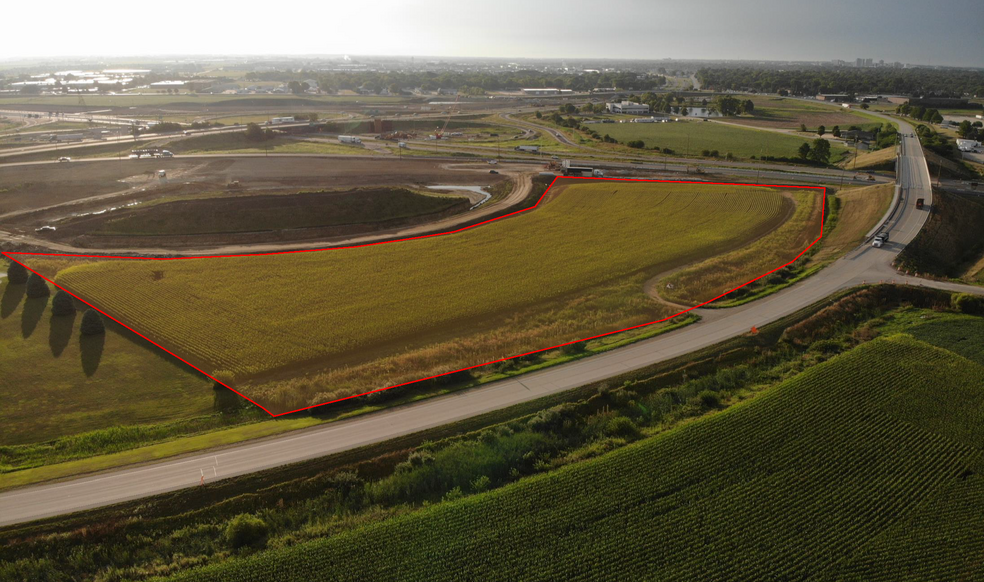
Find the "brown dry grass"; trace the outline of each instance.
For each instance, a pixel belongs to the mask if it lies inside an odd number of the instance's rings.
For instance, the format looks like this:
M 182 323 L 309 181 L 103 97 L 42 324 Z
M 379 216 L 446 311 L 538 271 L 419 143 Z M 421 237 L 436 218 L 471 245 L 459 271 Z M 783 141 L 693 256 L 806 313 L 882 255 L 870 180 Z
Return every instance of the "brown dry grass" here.
M 894 168 L 895 154 L 895 147 L 888 147 L 879 150 L 859 153 L 856 160 L 852 154 L 839 164 L 842 168 L 848 169 L 889 168 Z
M 837 196 L 841 204 L 837 221 L 832 231 L 824 237 L 821 249 L 813 260 L 826 260 L 853 248 L 862 242 L 867 232 L 871 230 L 887 210 L 894 194 L 894 184 L 889 183 L 841 191 Z
M 688 305 L 695 305 L 707 301 L 748 281 L 751 274 L 760 274 L 775 268 L 793 259 L 819 236 L 823 196 L 814 189 L 790 194 L 797 202 L 793 216 L 773 232 L 757 240 L 753 243 L 682 269 L 660 281 L 658 290 L 661 297 L 673 303 Z

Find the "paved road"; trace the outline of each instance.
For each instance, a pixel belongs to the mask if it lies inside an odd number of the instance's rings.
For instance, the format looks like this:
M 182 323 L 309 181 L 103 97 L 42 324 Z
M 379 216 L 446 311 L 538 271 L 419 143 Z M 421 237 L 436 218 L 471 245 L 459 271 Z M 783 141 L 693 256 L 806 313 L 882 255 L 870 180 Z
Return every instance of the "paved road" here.
M 897 281 L 984 294 L 984 288 L 932 282 L 898 276 L 889 266 L 892 259 L 917 233 L 928 216 L 928 211 L 915 209 L 915 198 L 923 198 L 931 205 L 930 176 L 915 138 L 903 137 L 900 173 L 903 196 L 901 210 L 889 221 L 892 243 L 883 248 L 859 247 L 817 275 L 772 296 L 732 309 L 716 311 L 700 323 L 610 352 L 473 389 L 369 415 L 264 440 L 247 442 L 207 454 L 197 454 L 60 482 L 28 487 L 0 494 L 0 525 L 21 522 L 91 508 L 198 485 L 203 474 L 208 481 L 244 474 L 330 454 L 426 429 L 572 388 L 673 358 L 747 332 L 753 326 L 763 326 L 842 289 L 862 283 L 893 279 Z M 912 129 L 900 121 L 901 130 L 906 137 Z

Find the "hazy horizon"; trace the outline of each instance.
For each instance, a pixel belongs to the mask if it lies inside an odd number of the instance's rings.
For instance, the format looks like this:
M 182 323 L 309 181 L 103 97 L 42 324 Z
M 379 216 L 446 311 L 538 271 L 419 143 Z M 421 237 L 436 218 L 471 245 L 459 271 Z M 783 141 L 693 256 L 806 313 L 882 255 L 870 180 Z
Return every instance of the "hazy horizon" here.
M 424 2 L 378 0 L 369 12 L 361 5 L 341 4 L 310 7 L 291 0 L 274 9 L 174 0 L 165 7 L 114 1 L 102 2 L 98 10 L 79 11 L 78 4 L 57 0 L 53 7 L 46 5 L 44 16 L 56 18 L 32 24 L 38 10 L 19 2 L 4 10 L 11 24 L 0 39 L 0 58 L 5 61 L 56 58 L 147 58 L 153 56 L 251 56 L 314 57 L 346 54 L 371 57 L 582 59 L 824 61 L 862 58 L 933 66 L 984 67 L 983 20 L 979 0 L 944 0 L 931 5 L 911 1 L 871 0 L 864 2 L 837 0 L 815 3 L 758 0 L 740 4 L 723 0 L 702 0 L 686 4 L 629 0 L 610 7 L 582 0 L 533 3 L 503 0 L 487 6 L 443 0 Z

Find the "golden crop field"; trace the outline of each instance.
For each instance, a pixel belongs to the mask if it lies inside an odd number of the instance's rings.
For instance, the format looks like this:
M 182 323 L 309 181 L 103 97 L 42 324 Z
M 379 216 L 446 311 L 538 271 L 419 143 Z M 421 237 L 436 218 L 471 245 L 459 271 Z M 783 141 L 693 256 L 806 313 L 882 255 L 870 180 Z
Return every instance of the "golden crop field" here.
M 323 369 L 397 353 L 502 325 L 518 311 L 644 274 L 654 275 L 737 248 L 776 229 L 792 214 L 793 198 L 774 188 L 641 182 L 587 181 L 557 183 L 537 209 L 459 233 L 365 247 L 278 255 L 162 261 L 109 260 L 69 267 L 59 273 L 56 281 L 113 316 L 208 371 L 237 381 L 304 364 L 320 365 Z M 515 354 L 489 353 L 484 361 Z

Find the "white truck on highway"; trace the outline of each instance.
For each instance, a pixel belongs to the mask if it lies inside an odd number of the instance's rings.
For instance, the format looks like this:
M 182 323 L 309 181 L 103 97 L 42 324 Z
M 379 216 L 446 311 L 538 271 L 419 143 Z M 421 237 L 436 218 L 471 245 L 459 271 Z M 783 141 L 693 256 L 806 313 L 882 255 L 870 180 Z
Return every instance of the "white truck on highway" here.
M 270 123 L 275 125 L 278 124 L 291 123 L 295 123 L 295 117 L 291 116 L 286 117 L 275 117 L 271 119 Z
M 540 153 L 540 146 L 533 146 L 521 145 L 514 147 L 515 151 L 525 152 L 530 153 Z
M 347 144 L 357 144 L 361 145 L 362 141 L 360 137 L 353 136 L 340 135 L 338 138 L 339 142 Z

